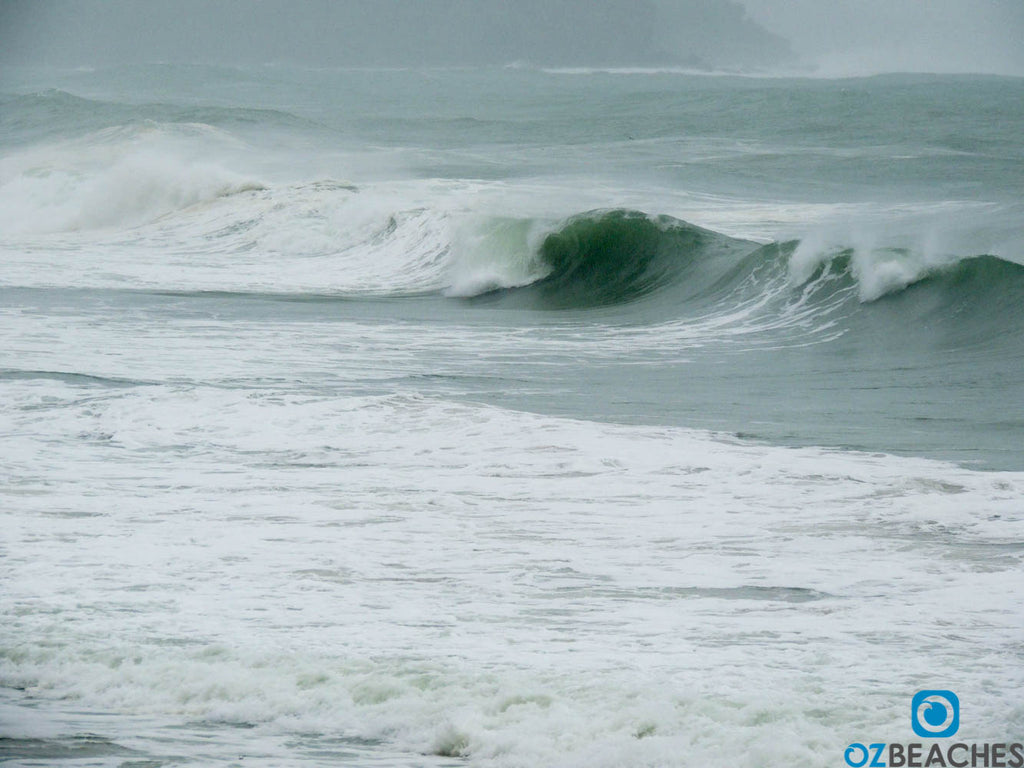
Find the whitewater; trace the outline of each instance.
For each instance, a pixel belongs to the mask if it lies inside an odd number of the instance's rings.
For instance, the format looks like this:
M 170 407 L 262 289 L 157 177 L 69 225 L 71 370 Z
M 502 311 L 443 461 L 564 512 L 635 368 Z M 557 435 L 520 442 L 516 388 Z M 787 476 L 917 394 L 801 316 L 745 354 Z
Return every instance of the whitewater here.
M 912 742 L 911 699 L 920 690 L 954 690 L 962 705 L 957 741 L 1018 743 L 1024 734 L 1024 157 L 1024 78 L 900 75 L 844 79 L 756 78 L 651 69 L 333 69 L 153 65 L 70 70 L 7 67 L 0 79 L 0 759 L 13 766 L 728 766 L 840 766 L 851 742 Z

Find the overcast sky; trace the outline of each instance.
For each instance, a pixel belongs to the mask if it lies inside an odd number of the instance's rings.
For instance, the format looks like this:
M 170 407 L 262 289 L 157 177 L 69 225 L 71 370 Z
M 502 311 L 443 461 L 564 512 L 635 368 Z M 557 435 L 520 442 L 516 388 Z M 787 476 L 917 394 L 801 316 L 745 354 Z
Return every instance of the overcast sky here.
M 978 72 L 1024 75 L 1024 0 L 742 0 L 751 18 L 767 29 L 788 39 L 799 56 L 819 65 L 826 74 L 887 71 Z
M 140 60 L 236 63 L 287 61 L 320 64 L 503 64 L 515 61 L 561 65 L 677 64 L 715 69 L 776 70 L 793 66 L 796 59 L 826 75 L 863 74 L 890 71 L 973 72 L 1024 75 L 1024 0 L 0 0 L 0 62 L 84 65 Z

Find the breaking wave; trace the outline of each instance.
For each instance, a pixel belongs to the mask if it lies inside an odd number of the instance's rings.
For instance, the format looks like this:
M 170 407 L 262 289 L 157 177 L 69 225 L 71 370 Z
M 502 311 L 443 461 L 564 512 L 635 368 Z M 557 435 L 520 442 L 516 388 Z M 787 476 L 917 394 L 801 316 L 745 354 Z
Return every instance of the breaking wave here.
M 1024 266 L 991 254 L 950 255 L 939 259 L 904 248 L 887 248 L 865 251 L 848 248 L 808 251 L 805 243 L 795 241 L 761 244 L 731 237 L 667 216 L 651 216 L 634 210 L 605 210 L 578 214 L 544 230 L 536 221 L 494 221 L 488 235 L 475 238 L 476 256 L 462 261 L 450 294 L 471 298 L 474 305 L 551 310 L 613 308 L 655 321 L 706 311 L 711 306 L 756 305 L 761 314 L 781 313 L 796 304 L 833 315 L 841 305 L 845 315 L 881 313 L 874 305 L 885 305 L 887 314 L 896 306 L 916 315 L 926 311 L 941 323 L 956 323 L 973 314 L 1014 316 L 1024 304 Z
M 669 216 L 621 208 L 581 212 L 565 218 L 483 216 L 464 209 L 443 189 L 424 202 L 422 189 L 383 185 L 360 187 L 330 179 L 310 183 L 272 184 L 234 171 L 225 160 L 239 140 L 213 124 L 189 123 L 135 123 L 111 126 L 71 139 L 34 145 L 0 159 L 0 228 L 12 249 L 7 284 L 113 285 L 163 289 L 311 294 L 351 297 L 443 295 L 479 307 L 612 312 L 636 322 L 661 322 L 743 308 L 764 317 L 814 309 L 820 316 L 852 315 L 885 298 L 904 303 L 915 313 L 925 305 L 944 323 L 998 308 L 1014 317 L 1024 303 L 1024 267 L 989 252 L 941 254 L 905 247 L 849 248 L 813 239 L 765 244 L 736 238 Z M 65 260 L 42 266 L 22 243 L 53 235 L 83 238 L 103 253 L 104 269 L 85 273 Z M 92 102 L 58 93 L 29 97 L 40 110 L 51 101 L 63 109 Z M 168 270 L 153 270 L 157 259 L 168 259 Z

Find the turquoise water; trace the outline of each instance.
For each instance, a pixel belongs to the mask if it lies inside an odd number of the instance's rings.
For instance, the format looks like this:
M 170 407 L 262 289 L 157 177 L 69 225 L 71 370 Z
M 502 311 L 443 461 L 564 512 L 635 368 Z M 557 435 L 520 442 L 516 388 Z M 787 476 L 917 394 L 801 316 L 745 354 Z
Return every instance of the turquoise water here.
M 11 761 L 90 759 L 94 765 L 260 764 L 515 765 L 838 764 L 844 747 L 867 731 L 900 740 L 910 695 L 941 682 L 974 704 L 969 737 L 1008 740 L 1019 728 L 1024 384 L 1024 79 L 906 74 L 847 80 L 747 78 L 652 70 L 226 68 L 152 65 L 78 70 L 7 69 L 0 78 L 0 388 L 3 392 L 6 625 L 0 636 L 0 674 Z

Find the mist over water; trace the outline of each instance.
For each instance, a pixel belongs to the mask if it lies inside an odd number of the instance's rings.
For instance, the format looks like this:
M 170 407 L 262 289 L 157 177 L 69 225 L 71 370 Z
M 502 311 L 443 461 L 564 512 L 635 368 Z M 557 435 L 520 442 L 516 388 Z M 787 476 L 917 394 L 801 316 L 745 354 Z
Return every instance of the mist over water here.
M 1024 6 L 1014 0 L 942 0 L 925 4 L 910 0 L 843 0 L 779 2 L 772 0 L 631 0 L 477 0 L 308 0 L 300 6 L 269 0 L 182 0 L 174 4 L 120 0 L 6 0 L 0 7 L 0 62 L 86 66 L 153 61 L 214 64 L 288 63 L 321 66 L 446 66 L 491 65 L 672 67 L 711 71 L 856 76 L 889 72 L 983 73 L 1024 76 Z
M 789 41 L 799 58 L 816 72 L 825 76 L 857 76 L 888 72 L 987 73 L 1017 76 L 1024 76 L 1024 48 L 1018 43 L 1024 35 L 1024 6 L 1014 0 L 943 0 L 921 4 L 913 0 L 871 0 L 816 2 L 801 0 L 783 3 L 772 0 L 745 0 L 744 5 L 752 20 Z
M 798 14 L 798 4 L 422 2 L 8 3 L 0 5 L 0 697 L 0 759 L 13 766 L 544 766 L 835 765 L 852 741 L 916 741 L 907 717 L 915 692 L 947 687 L 960 697 L 962 742 L 1013 742 L 1021 732 L 1024 522 L 1024 78 L 973 74 L 901 74 L 833 79 L 819 65 L 826 48 L 861 66 L 861 40 L 885 40 L 879 18 L 930 40 L 947 21 L 912 26 L 909 7 L 894 4 L 858 21 L 847 4 Z M 994 63 L 1012 18 L 984 35 Z
M 739 3 L 653 0 L 563 0 L 555 3 L 538 0 L 367 0 L 311 0 L 298 7 L 280 2 L 186 0 L 177 4 L 51 0 L 8 0 L 4 7 L 4 60 L 67 65 L 107 64 L 122 61 L 164 61 L 202 63 L 246 63 L 286 62 L 324 66 L 503 65 L 517 63 L 540 65 L 653 65 L 735 69 L 766 66 L 792 59 L 786 43 L 746 18 Z

